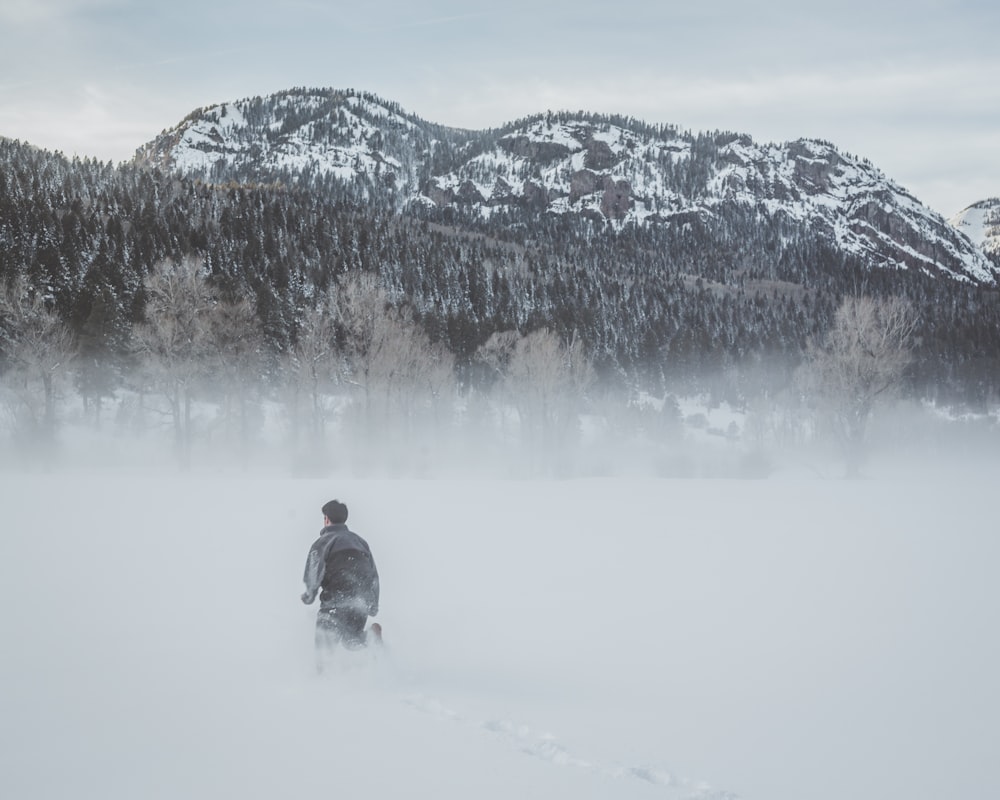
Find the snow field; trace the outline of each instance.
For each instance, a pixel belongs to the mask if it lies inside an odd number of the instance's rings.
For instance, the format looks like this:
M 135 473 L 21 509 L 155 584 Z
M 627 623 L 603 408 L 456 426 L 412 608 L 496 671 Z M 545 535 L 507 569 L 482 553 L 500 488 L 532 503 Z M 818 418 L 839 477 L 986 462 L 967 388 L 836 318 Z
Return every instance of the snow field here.
M 887 477 L 865 481 L 779 480 L 761 482 L 638 480 L 519 481 L 301 480 L 219 475 L 52 474 L 0 476 L 4 526 L 0 539 L 0 795 L 12 798 L 276 798 L 335 792 L 341 796 L 720 798 L 730 792 L 746 799 L 996 796 L 994 721 L 1000 711 L 1000 649 L 996 641 L 1000 594 L 993 577 L 1000 547 L 990 528 L 993 474 L 966 474 L 948 482 Z M 312 648 L 313 608 L 299 603 L 303 559 L 321 524 L 318 507 L 333 496 L 349 504 L 349 524 L 371 542 L 382 575 L 386 652 L 344 658 L 331 675 L 315 675 Z

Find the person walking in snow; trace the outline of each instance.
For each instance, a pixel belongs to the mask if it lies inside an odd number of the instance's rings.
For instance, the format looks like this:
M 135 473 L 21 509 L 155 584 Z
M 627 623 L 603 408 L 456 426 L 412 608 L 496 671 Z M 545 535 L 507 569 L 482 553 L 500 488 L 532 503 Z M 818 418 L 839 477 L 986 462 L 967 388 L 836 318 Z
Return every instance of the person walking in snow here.
M 381 642 L 381 626 L 373 622 L 370 632 L 364 629 L 368 617 L 377 615 L 379 608 L 379 577 L 370 547 L 364 539 L 347 527 L 348 508 L 339 500 L 332 500 L 322 506 L 324 526 L 308 553 L 304 573 L 305 590 L 301 596 L 302 602 L 310 606 L 319 594 L 320 606 L 317 614 L 315 636 L 317 654 L 320 659 L 339 643 L 349 649 L 357 649 L 366 645 L 370 636 L 377 642 Z

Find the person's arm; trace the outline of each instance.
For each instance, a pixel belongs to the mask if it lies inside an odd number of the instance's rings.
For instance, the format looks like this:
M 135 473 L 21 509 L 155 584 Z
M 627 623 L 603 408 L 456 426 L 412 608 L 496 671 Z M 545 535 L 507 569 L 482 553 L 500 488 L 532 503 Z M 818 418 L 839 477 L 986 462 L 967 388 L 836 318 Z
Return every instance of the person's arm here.
M 377 615 L 379 610 L 380 586 L 378 572 L 372 559 L 372 580 L 370 585 L 368 615 L 373 617 Z
M 312 546 L 307 557 L 303 578 L 305 585 L 305 590 L 301 596 L 302 602 L 308 605 L 313 603 L 321 586 L 325 570 L 325 551 L 327 542 L 321 537 Z

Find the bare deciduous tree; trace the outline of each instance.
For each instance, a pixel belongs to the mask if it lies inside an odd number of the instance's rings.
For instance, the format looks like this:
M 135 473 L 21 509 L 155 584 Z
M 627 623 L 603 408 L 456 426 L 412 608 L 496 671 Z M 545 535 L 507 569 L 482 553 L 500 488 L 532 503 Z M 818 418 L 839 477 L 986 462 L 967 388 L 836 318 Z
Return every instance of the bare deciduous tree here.
M 211 386 L 217 392 L 221 413 L 221 418 L 227 438 L 236 440 L 243 449 L 250 443 L 254 426 L 252 422 L 254 410 L 257 406 L 263 381 L 262 374 L 264 363 L 264 336 L 253 303 L 247 299 L 234 300 L 219 300 L 208 312 L 207 344 L 209 352 L 208 366 L 211 376 Z
M 414 321 L 408 310 L 395 307 L 391 304 L 385 291 L 374 276 L 360 275 L 347 280 L 338 297 L 338 319 L 347 336 L 347 350 L 352 380 L 363 393 L 366 424 L 369 436 L 391 424 L 395 433 L 407 434 L 418 411 L 429 409 L 436 413 L 451 401 L 454 382 L 453 355 L 442 345 L 436 347 Z
M 363 393 L 365 416 L 370 424 L 374 421 L 373 405 L 375 401 L 375 382 L 377 367 L 382 355 L 382 350 L 389 345 L 388 324 L 390 308 L 387 295 L 375 276 L 368 274 L 353 275 L 344 282 L 338 298 L 338 321 L 346 331 L 352 381 Z
M 510 332 L 501 332 L 491 337 L 478 352 L 479 360 L 501 376 L 499 385 L 508 400 L 517 410 L 523 438 L 533 455 L 547 459 L 560 457 L 569 444 L 579 419 L 580 401 L 594 381 L 594 371 L 577 338 L 564 345 L 557 335 L 545 328 L 523 336 Z
M 210 343 L 209 313 L 215 304 L 202 272 L 198 259 L 188 258 L 177 263 L 166 261 L 156 265 L 147 278 L 145 284 L 147 299 L 144 322 L 134 328 L 135 348 L 153 386 L 167 400 L 177 453 L 182 465 L 189 464 L 192 437 L 192 407 L 197 379 L 204 371 Z
M 817 393 L 823 402 L 835 431 L 845 450 L 848 475 L 857 475 L 862 461 L 869 420 L 877 403 L 889 397 L 900 384 L 906 367 L 911 361 L 916 317 L 910 305 L 901 298 L 880 299 L 865 296 L 845 299 L 837 311 L 833 324 L 821 346 L 809 348 L 809 375 Z
M 313 445 L 321 449 L 325 439 L 325 427 L 330 415 L 330 400 L 342 368 L 342 358 L 337 345 L 333 306 L 335 296 L 331 293 L 321 302 L 302 315 L 295 344 L 284 361 L 286 404 L 290 424 L 292 445 L 297 445 L 303 435 Z
M 8 407 L 14 421 L 14 431 L 27 439 L 48 442 L 54 439 L 57 423 L 57 402 L 70 365 L 76 354 L 76 346 L 72 333 L 55 312 L 43 294 L 28 287 L 20 278 L 0 292 L 0 352 L 5 363 L 2 374 L 8 397 Z

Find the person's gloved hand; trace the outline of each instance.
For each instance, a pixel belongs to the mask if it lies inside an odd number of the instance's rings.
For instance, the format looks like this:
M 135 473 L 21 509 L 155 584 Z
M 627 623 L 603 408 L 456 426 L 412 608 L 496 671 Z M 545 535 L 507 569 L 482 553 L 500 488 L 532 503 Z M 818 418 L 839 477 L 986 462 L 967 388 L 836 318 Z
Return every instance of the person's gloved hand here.
M 301 596 L 302 602 L 307 605 L 311 605 L 314 601 L 316 596 L 315 592 L 303 592 Z

